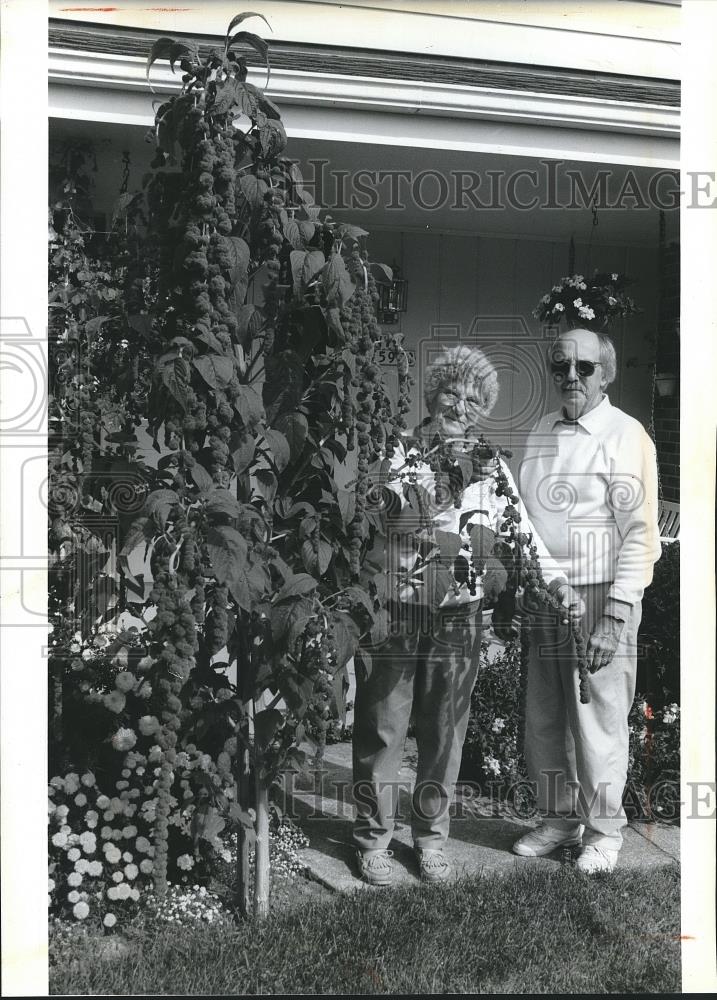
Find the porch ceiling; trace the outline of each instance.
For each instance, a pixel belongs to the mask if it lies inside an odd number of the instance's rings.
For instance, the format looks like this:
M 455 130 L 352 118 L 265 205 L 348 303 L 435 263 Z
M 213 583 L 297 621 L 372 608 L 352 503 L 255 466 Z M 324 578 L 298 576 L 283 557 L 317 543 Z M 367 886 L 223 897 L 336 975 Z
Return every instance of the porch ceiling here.
M 635 207 L 627 189 L 631 188 L 648 201 L 651 186 L 666 204 L 679 182 L 663 171 L 640 167 L 572 161 L 554 162 L 493 152 L 416 148 L 400 145 L 370 144 L 291 137 L 287 153 L 299 161 L 307 185 L 313 185 L 316 201 L 327 207 L 338 221 L 349 221 L 369 230 L 395 229 L 405 232 L 470 233 L 518 238 L 592 241 L 592 245 L 621 244 L 656 246 L 658 236 L 659 206 Z M 153 154 L 152 144 L 144 140 L 148 129 L 127 125 L 54 119 L 50 123 L 51 153 L 68 140 L 91 140 L 97 153 L 98 171 L 95 177 L 95 201 L 99 211 L 110 211 L 121 185 L 121 153 L 128 149 L 131 159 L 130 188 L 138 188 Z M 597 226 L 579 191 L 590 193 L 599 172 L 604 170 L 608 207 L 599 207 Z M 515 196 L 525 204 L 538 197 L 538 204 L 526 210 L 510 204 L 506 193 L 517 171 L 534 171 L 535 181 L 525 174 L 515 182 Z M 679 210 L 666 210 L 667 239 L 678 239 Z

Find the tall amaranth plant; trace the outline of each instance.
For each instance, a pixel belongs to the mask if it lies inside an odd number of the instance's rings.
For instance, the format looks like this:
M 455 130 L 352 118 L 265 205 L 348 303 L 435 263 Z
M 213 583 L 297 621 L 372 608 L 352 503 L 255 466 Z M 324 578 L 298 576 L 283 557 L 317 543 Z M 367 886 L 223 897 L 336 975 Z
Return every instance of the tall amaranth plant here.
M 156 290 L 142 327 L 152 355 L 152 382 L 145 413 L 162 471 L 139 515 L 127 525 L 121 551 L 126 571 L 137 550 L 146 553 L 153 584 L 146 603 L 150 683 L 163 695 L 158 743 L 163 749 L 155 827 L 154 881 L 161 892 L 166 886 L 166 819 L 178 745 L 190 739 L 214 755 L 220 770 L 233 769 L 239 781 L 239 802 L 208 794 L 195 814 L 197 834 L 220 828 L 227 813 L 246 837 L 256 835 L 256 913 L 266 912 L 268 893 L 268 790 L 281 770 L 302 765 L 307 722 L 320 729 L 332 712 L 342 712 L 347 666 L 361 635 L 372 628 L 379 603 L 358 583 L 371 513 L 366 508 L 370 466 L 404 426 L 410 377 L 399 337 L 384 337 L 376 321 L 377 282 L 391 273 L 368 260 L 361 228 L 336 224 L 312 201 L 296 164 L 284 156 L 286 136 L 277 107 L 247 79 L 247 64 L 237 47 L 250 46 L 269 62 L 264 40 L 237 27 L 251 14 L 241 14 L 231 21 L 223 49 L 200 54 L 193 45 L 161 37 L 151 49 L 147 70 L 160 57 L 183 70 L 182 90 L 158 107 L 155 129 L 157 151 L 147 189 L 149 241 L 156 263 Z M 399 362 L 399 403 L 391 402 L 375 359 L 378 348 L 392 347 Z M 344 487 L 337 486 L 337 467 L 345 466 Z M 253 795 L 245 782 L 250 771 L 254 778 Z

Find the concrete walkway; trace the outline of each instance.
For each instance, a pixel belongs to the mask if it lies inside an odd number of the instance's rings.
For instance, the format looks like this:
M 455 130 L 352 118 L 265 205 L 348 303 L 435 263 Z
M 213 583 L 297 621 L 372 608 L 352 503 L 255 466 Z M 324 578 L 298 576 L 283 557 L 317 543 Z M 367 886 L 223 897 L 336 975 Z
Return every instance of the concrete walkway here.
M 334 891 L 345 891 L 367 886 L 357 875 L 351 835 L 353 808 L 350 792 L 352 776 L 350 742 L 326 746 L 322 765 L 307 779 L 294 778 L 285 788 L 285 808 L 300 825 L 311 845 L 300 853 L 313 878 Z M 476 795 L 472 788 L 458 789 L 452 808 L 451 834 L 445 850 L 452 863 L 454 878 L 481 872 L 507 872 L 526 865 L 556 867 L 570 859 L 570 850 L 560 850 L 543 859 L 521 859 L 512 854 L 511 845 L 515 839 L 535 825 L 534 819 L 520 818 L 512 808 Z M 624 832 L 624 844 L 620 856 L 620 866 L 646 868 L 679 861 L 679 827 L 667 824 L 634 822 Z M 415 741 L 407 739 L 404 751 L 404 764 L 399 774 L 400 790 L 397 822 L 391 846 L 394 856 L 395 883 L 415 883 L 418 877 L 412 846 L 409 818 L 411 789 L 415 780 Z

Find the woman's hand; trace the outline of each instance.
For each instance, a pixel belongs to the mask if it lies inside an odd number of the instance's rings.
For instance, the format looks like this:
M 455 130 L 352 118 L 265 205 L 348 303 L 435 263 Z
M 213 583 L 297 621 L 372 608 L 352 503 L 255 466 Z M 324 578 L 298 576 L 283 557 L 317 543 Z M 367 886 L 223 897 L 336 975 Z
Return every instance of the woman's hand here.
M 584 603 L 577 592 L 567 584 L 563 584 L 555 590 L 555 596 L 559 602 L 562 610 L 561 619 L 563 624 L 571 624 L 579 622 L 585 613 L 585 607 Z

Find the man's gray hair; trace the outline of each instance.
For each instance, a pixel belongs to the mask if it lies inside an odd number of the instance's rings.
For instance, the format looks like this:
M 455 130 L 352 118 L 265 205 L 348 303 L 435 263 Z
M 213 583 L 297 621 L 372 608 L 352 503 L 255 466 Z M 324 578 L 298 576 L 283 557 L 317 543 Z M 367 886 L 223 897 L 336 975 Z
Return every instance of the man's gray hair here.
M 458 383 L 464 386 L 473 388 L 479 401 L 476 412 L 481 416 L 486 416 L 492 411 L 498 396 L 498 371 L 479 348 L 461 345 L 443 350 L 428 367 L 425 373 L 423 389 L 424 397 L 429 413 L 433 413 L 436 398 L 440 392 Z
M 597 337 L 599 344 L 599 352 L 600 360 L 603 370 L 603 375 L 606 385 L 613 383 L 617 375 L 617 360 L 616 353 L 613 341 L 607 334 L 586 328 L 573 328 L 575 329 L 562 332 L 555 338 L 557 340 L 563 337 L 569 336 L 570 333 L 575 333 L 581 330 L 592 333 Z M 549 362 L 551 357 L 554 342 L 547 346 L 546 352 Z
M 617 361 L 615 348 L 612 339 L 606 334 L 597 331 L 597 335 L 600 346 L 600 360 L 603 367 L 603 373 L 606 384 L 610 384 L 615 381 L 617 373 Z

